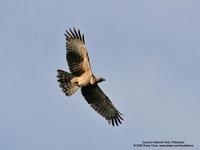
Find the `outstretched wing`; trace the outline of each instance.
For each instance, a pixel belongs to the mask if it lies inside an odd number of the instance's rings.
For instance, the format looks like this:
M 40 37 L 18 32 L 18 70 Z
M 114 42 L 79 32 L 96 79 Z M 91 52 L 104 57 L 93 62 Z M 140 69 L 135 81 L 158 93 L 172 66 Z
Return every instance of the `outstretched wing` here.
M 116 123 L 117 127 L 120 122 L 121 125 L 121 120 L 123 120 L 124 119 L 120 116 L 122 115 L 114 106 L 110 100 L 104 93 L 97 84 L 86 87 L 82 87 L 81 90 L 82 94 L 86 100 L 91 106 L 91 107 L 101 115 L 108 121 L 110 125 L 111 122 L 114 127 Z
M 80 30 L 76 31 L 74 27 L 72 32 L 72 29 L 68 29 L 70 30 L 65 32 L 67 33 L 65 34 L 66 38 L 66 47 L 67 53 L 66 57 L 68 64 L 70 70 L 73 76 L 79 76 L 83 74 L 84 72 L 88 71 L 92 74 L 88 55 L 87 50 L 85 43 L 84 37 L 83 33 L 81 36 Z

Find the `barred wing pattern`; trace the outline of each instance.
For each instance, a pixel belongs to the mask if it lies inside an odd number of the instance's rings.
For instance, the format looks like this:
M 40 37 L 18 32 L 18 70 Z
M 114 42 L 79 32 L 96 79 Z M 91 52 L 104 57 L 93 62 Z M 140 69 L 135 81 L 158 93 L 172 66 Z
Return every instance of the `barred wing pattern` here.
M 72 29 L 69 29 L 70 32 L 66 31 L 66 35 L 65 33 L 66 39 L 66 47 L 67 53 L 66 57 L 68 64 L 70 70 L 73 76 L 80 76 L 87 70 L 91 70 L 89 59 L 87 52 L 87 49 L 85 43 L 84 37 L 83 33 L 81 36 L 80 30 L 76 31 L 74 27 L 73 32 Z
M 91 106 L 91 107 L 101 115 L 107 120 L 108 120 L 109 124 L 112 123 L 113 126 L 117 125 L 118 126 L 119 122 L 121 125 L 121 120 L 123 120 L 124 119 L 120 116 L 122 115 L 114 106 L 110 100 L 100 88 L 97 84 L 86 87 L 82 87 L 81 90 L 82 94 L 86 100 Z

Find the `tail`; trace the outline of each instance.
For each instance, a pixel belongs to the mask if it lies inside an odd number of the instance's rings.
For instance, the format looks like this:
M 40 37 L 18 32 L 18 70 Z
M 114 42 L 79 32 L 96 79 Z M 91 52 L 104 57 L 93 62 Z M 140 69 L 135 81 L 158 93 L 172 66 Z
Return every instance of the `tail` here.
M 57 70 L 58 74 L 57 76 L 58 80 L 57 81 L 59 82 L 59 86 L 63 89 L 61 90 L 67 95 L 65 96 L 70 96 L 74 94 L 79 88 L 78 86 L 74 85 L 71 84 L 71 80 L 73 77 L 71 74 L 62 70 Z

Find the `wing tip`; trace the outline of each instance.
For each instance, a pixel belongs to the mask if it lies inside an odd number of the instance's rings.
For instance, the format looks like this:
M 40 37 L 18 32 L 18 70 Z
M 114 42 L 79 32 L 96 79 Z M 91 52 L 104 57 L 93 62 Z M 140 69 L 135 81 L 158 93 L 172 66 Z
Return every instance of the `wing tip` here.
M 118 126 L 123 123 L 122 122 L 124 119 L 121 117 L 123 116 L 119 111 L 116 116 L 114 118 L 108 119 L 107 119 L 109 124 L 112 124 L 113 127 Z
M 69 28 L 69 29 L 64 31 L 67 32 L 63 34 L 65 35 L 67 41 L 69 41 L 71 39 L 78 39 L 84 43 L 85 45 L 85 41 L 84 34 L 81 34 L 80 29 L 76 29 L 75 27 L 71 28 Z

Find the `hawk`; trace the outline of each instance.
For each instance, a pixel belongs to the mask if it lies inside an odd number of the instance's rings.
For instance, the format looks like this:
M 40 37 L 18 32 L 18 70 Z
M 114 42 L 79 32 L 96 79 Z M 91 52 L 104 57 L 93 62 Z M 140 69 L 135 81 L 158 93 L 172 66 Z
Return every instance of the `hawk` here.
M 70 96 L 74 94 L 78 89 L 81 89 L 81 92 L 83 96 L 90 106 L 108 121 L 109 125 L 111 123 L 113 126 L 121 124 L 123 119 L 121 114 L 115 107 L 111 101 L 105 94 L 97 84 L 101 82 L 106 80 L 103 78 L 99 78 L 94 76 L 92 72 L 89 58 L 85 42 L 85 39 L 83 34 L 81 34 L 79 28 L 77 31 L 74 27 L 73 30 L 69 28 L 69 31 L 66 30 L 66 33 L 64 34 L 66 38 L 66 48 L 67 52 L 66 57 L 68 63 L 69 69 L 71 73 L 61 70 L 57 70 L 58 74 L 57 76 L 59 84 L 60 87 L 65 94 L 66 96 Z

